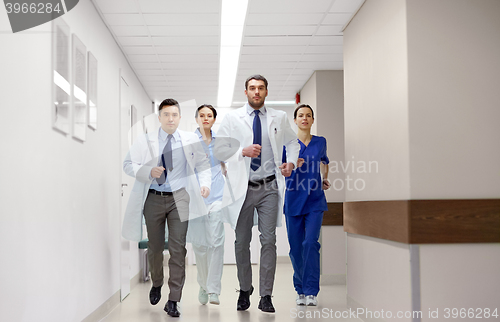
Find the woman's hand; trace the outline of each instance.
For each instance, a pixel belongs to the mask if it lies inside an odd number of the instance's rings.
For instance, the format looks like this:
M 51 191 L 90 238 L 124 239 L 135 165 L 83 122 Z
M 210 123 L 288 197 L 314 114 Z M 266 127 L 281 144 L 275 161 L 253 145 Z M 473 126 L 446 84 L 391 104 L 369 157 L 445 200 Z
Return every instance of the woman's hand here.
M 221 171 L 224 176 L 227 176 L 227 168 L 225 163 L 223 162 L 221 162 Z
M 208 187 L 204 186 L 202 186 L 201 189 L 201 191 L 200 191 L 203 198 L 207 198 L 208 197 L 210 193 L 210 189 Z
M 328 190 L 331 186 L 330 181 L 327 179 L 323 179 L 323 183 L 322 188 L 324 190 Z

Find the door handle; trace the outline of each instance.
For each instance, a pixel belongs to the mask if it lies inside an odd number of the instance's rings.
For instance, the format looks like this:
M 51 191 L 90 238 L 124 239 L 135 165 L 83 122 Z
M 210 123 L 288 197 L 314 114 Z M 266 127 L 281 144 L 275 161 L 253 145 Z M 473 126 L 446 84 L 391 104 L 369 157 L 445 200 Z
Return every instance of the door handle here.
M 129 186 L 127 184 L 123 183 L 121 185 L 122 189 L 121 190 L 121 195 L 123 198 L 123 187 L 125 186 Z

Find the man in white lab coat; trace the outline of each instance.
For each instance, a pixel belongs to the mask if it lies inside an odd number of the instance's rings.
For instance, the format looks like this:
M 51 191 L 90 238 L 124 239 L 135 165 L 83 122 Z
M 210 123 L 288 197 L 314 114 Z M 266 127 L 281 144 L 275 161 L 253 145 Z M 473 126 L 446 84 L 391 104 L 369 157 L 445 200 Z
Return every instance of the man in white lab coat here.
M 297 164 L 300 147 L 296 135 L 290 126 L 286 113 L 265 106 L 265 99 L 268 94 L 267 81 L 262 75 L 253 75 L 245 81 L 245 92 L 249 103 L 227 115 L 222 122 L 217 133 L 219 140 L 214 153 L 219 160 L 228 161 L 227 182 L 224 193 L 223 204 L 227 219 L 235 229 L 235 251 L 240 289 L 237 310 L 247 310 L 250 305 L 250 296 L 253 292 L 250 256 L 250 244 L 254 222 L 254 211 L 258 212 L 256 220 L 260 234 L 261 251 L 260 260 L 260 275 L 259 292 L 261 297 L 258 308 L 265 312 L 275 312 L 271 299 L 276 267 L 276 227 L 281 225 L 283 205 L 284 176 L 289 176 Z M 286 145 L 287 163 L 281 164 L 283 149 Z
M 161 125 L 157 130 L 138 138 L 131 148 L 123 164 L 124 172 L 136 178 L 129 200 L 125 214 L 122 233 L 125 238 L 137 241 L 142 239 L 142 215 L 144 214 L 148 235 L 148 257 L 153 285 L 149 295 L 151 304 L 156 305 L 161 297 L 161 288 L 164 282 L 163 265 L 163 254 L 166 232 L 166 223 L 168 227 L 169 275 L 168 283 L 170 291 L 169 298 L 164 309 L 170 316 L 176 317 L 180 315 L 176 304 L 181 299 L 185 276 L 186 236 L 189 219 L 207 214 L 203 199 L 210 195 L 211 173 L 209 160 L 201 145 L 198 136 L 194 133 L 177 130 L 181 116 L 178 101 L 166 98 L 159 106 L 159 120 Z M 199 184 L 196 177 L 195 168 L 198 172 Z

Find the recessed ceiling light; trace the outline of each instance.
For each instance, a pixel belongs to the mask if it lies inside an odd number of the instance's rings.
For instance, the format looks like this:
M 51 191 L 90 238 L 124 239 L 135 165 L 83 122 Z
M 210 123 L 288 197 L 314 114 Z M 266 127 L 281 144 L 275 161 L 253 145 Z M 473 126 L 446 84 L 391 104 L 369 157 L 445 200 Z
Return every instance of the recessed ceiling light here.
M 220 52 L 219 75 L 219 81 L 217 107 L 230 107 L 232 103 L 234 88 L 238 65 L 241 43 L 248 4 L 248 0 L 222 0 L 221 21 L 221 41 Z

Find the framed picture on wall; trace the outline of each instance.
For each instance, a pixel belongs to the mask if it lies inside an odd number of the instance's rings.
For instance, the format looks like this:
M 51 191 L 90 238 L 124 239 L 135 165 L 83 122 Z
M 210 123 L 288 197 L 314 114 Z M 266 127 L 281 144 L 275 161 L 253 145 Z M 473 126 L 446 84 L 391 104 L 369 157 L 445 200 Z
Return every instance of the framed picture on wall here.
M 75 34 L 73 34 L 72 43 L 72 74 L 73 81 L 72 85 L 73 128 L 73 137 L 83 142 L 86 138 L 87 118 L 88 114 L 87 107 L 87 53 L 85 45 L 81 41 Z
M 70 55 L 71 51 L 70 42 L 70 27 L 60 18 L 52 20 L 52 105 L 52 124 L 53 128 L 65 134 L 69 134 L 70 130 L 70 103 L 71 99 L 70 72 Z
M 87 86 L 88 92 L 87 99 L 88 111 L 88 127 L 94 130 L 97 130 L 97 112 L 98 108 L 97 93 L 98 89 L 97 82 L 97 75 L 98 71 L 97 66 L 97 60 L 89 50 L 88 55 L 88 88 Z

